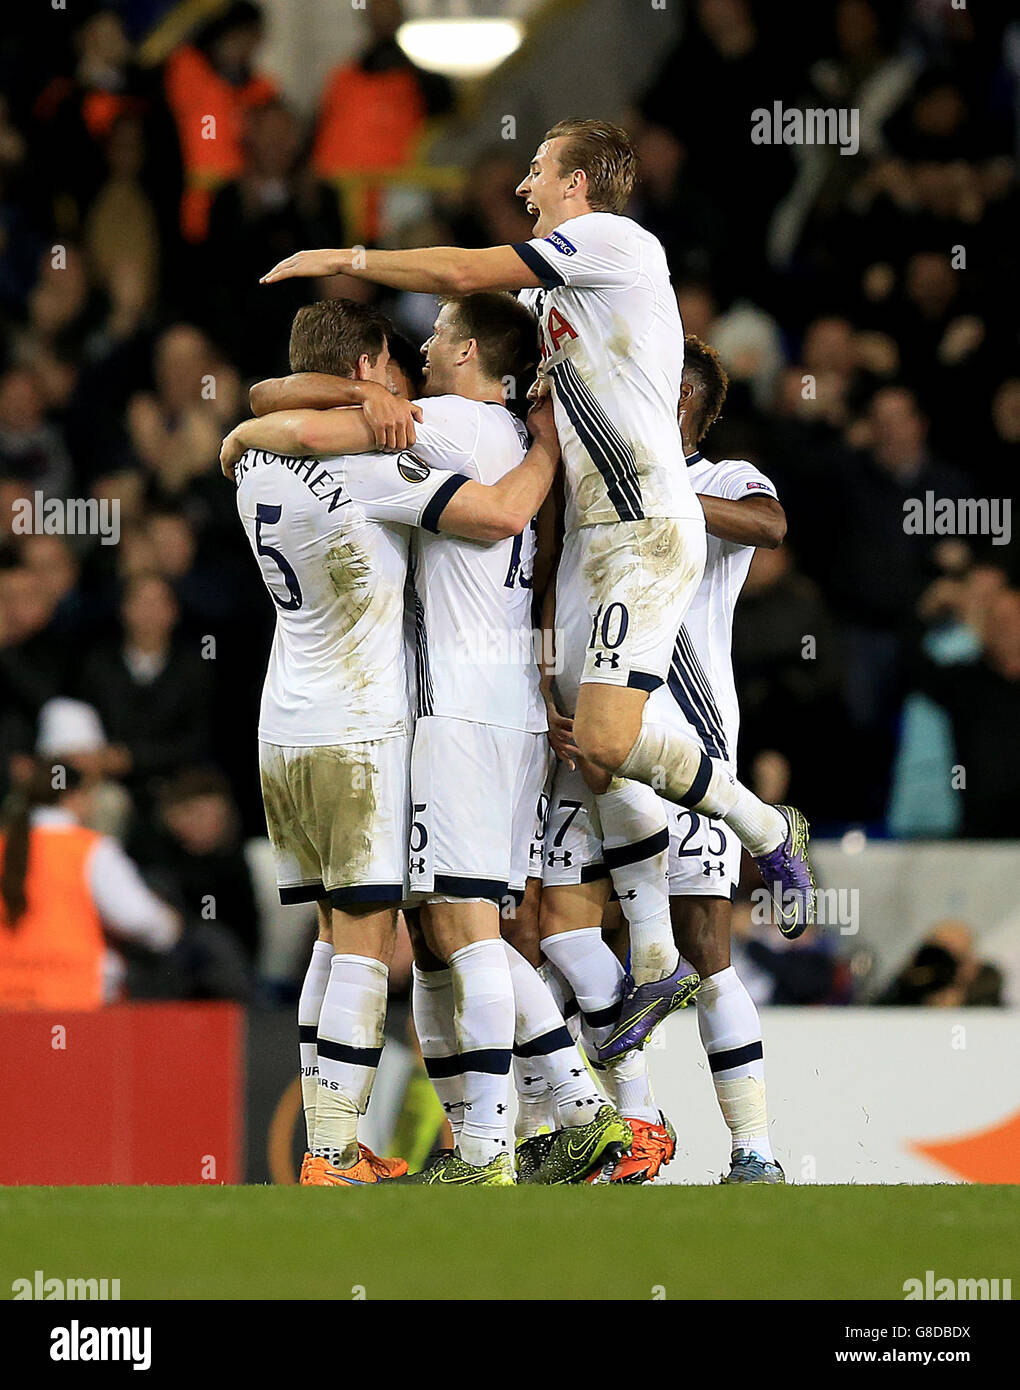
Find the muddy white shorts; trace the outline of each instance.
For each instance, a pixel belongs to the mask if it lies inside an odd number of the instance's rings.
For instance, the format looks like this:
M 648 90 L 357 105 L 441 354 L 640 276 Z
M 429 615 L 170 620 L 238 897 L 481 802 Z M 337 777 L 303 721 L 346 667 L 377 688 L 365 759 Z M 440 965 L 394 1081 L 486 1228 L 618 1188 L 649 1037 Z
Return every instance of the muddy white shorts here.
M 706 555 L 705 524 L 691 519 L 653 518 L 577 528 L 565 535 L 557 576 L 555 625 L 559 635 L 557 655 L 562 668 L 555 677 L 563 712 L 573 714 L 579 685 L 590 682 L 614 684 L 651 691 L 658 688 L 667 677 L 678 631 L 702 578 Z
M 295 747 L 259 742 L 260 772 L 268 832 L 274 855 L 281 903 L 298 903 L 328 898 L 336 908 L 359 903 L 399 903 L 406 895 L 407 840 L 409 820 L 409 738 L 404 735 L 382 740 L 339 746 Z

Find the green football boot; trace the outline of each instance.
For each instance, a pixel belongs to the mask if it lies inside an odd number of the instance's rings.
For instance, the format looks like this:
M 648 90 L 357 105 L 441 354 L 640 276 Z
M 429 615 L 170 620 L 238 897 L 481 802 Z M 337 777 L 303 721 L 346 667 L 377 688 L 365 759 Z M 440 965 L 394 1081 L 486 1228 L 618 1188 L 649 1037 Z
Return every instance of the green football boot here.
M 457 1185 L 483 1185 L 503 1187 L 515 1185 L 514 1169 L 508 1152 L 501 1152 L 486 1167 L 478 1167 L 465 1162 L 456 1151 L 448 1151 L 438 1155 L 435 1160 L 420 1172 L 389 1181 L 402 1184 Z
M 630 1149 L 633 1137 L 630 1127 L 614 1108 L 606 1104 L 599 1109 L 594 1119 L 584 1126 L 570 1127 L 522 1141 L 517 1146 L 518 1182 L 545 1185 L 559 1185 L 585 1182 L 589 1174 L 615 1164 Z

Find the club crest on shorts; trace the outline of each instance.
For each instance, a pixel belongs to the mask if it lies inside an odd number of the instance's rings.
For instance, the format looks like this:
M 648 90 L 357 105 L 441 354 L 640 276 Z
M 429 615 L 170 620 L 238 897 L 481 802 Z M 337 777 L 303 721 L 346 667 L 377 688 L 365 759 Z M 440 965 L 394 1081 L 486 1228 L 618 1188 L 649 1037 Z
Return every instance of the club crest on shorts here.
M 398 456 L 397 465 L 398 471 L 403 479 L 410 483 L 421 483 L 429 476 L 430 470 L 429 466 L 417 456 L 412 453 L 405 451 Z

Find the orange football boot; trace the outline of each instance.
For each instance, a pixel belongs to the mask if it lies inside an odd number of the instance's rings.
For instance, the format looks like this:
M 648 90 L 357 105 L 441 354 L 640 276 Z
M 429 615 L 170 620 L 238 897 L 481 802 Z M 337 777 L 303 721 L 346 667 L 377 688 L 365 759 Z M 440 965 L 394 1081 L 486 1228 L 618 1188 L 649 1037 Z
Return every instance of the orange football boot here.
M 652 1181 L 663 1167 L 671 1161 L 675 1152 L 676 1136 L 670 1123 L 660 1111 L 661 1124 L 655 1124 L 646 1120 L 624 1117 L 633 1132 L 633 1141 L 629 1152 L 624 1155 L 609 1173 L 604 1170 L 588 1176 L 587 1183 L 618 1182 L 636 1184 Z
M 309 1165 L 312 1159 L 311 1153 L 306 1151 L 303 1156 L 298 1183 L 303 1186 L 306 1181 L 306 1177 Z
M 382 1177 L 366 1158 L 360 1157 L 354 1165 L 345 1169 L 339 1169 L 323 1157 L 310 1157 L 301 1179 L 301 1185 L 326 1186 L 368 1185 L 379 1182 Z
M 408 1162 L 401 1158 L 387 1158 L 378 1156 L 365 1145 L 359 1142 L 359 1150 L 361 1159 L 369 1163 L 377 1173 L 380 1178 L 394 1178 L 406 1175 L 408 1171 Z

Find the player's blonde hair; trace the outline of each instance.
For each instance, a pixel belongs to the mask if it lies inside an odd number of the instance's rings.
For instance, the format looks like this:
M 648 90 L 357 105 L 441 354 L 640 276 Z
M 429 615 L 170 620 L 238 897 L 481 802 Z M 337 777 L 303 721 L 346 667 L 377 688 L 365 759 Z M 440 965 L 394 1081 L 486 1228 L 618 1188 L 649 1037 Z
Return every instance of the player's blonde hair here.
M 560 156 L 560 172 L 564 177 L 577 170 L 584 172 L 587 179 L 587 201 L 591 210 L 622 213 L 633 190 L 637 169 L 637 161 L 630 135 L 620 127 L 607 122 L 591 119 L 569 118 L 554 125 L 544 136 L 544 142 L 561 137 L 565 140 Z

